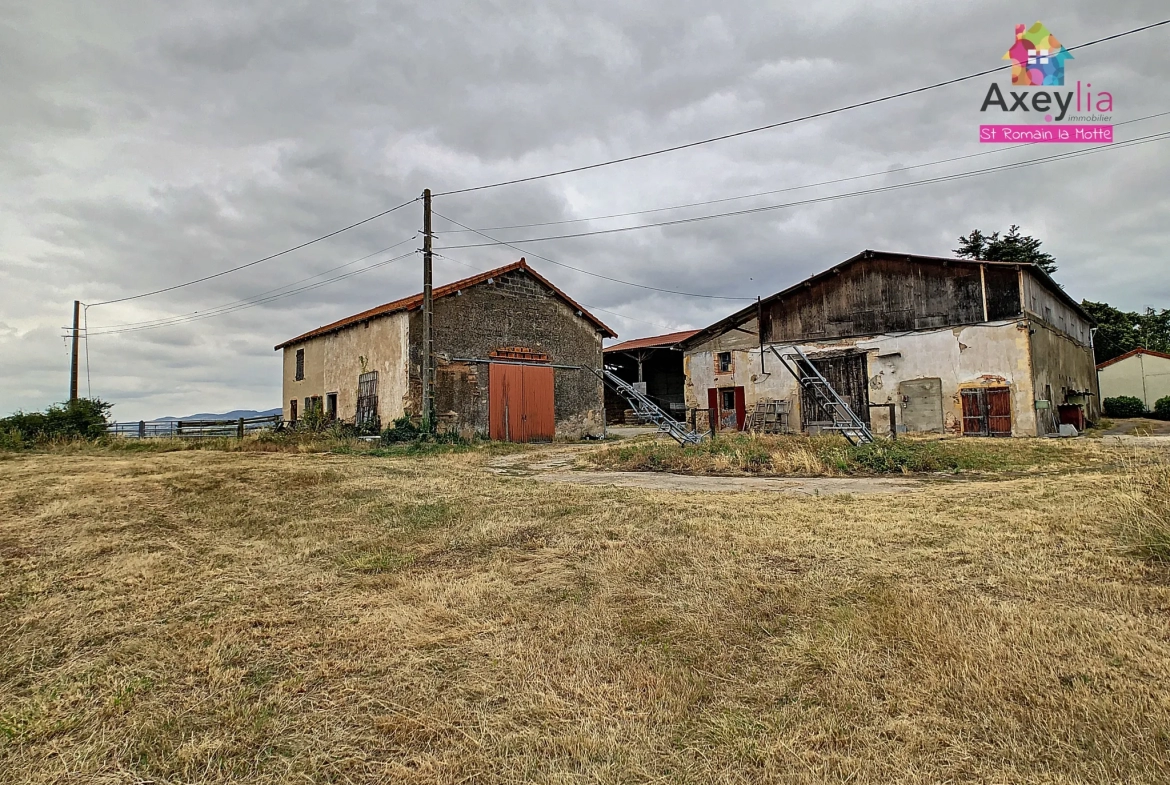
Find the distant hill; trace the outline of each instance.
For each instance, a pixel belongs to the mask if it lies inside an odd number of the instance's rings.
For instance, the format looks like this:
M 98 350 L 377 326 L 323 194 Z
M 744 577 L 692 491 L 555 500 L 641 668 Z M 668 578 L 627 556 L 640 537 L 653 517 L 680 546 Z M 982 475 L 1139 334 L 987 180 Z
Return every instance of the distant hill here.
M 235 410 L 224 413 L 199 413 L 181 417 L 167 416 L 157 418 L 152 422 L 202 420 L 237 420 L 241 418 L 248 418 L 277 415 L 282 413 L 281 407 L 262 411 L 248 410 Z

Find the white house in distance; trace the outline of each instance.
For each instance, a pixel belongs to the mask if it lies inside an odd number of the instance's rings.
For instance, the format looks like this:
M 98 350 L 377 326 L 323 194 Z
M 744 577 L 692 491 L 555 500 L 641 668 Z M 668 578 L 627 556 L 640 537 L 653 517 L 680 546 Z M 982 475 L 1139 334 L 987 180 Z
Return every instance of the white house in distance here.
M 1170 355 L 1142 348 L 1137 348 L 1120 356 L 1097 365 L 1101 399 L 1129 396 L 1143 400 L 1147 411 L 1152 411 L 1157 400 L 1170 396 Z

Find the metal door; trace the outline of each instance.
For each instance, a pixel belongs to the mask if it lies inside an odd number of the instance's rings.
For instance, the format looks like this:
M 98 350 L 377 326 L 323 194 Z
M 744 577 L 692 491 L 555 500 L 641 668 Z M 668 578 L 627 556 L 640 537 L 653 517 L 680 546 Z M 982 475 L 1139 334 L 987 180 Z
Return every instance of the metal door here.
M 922 378 L 904 381 L 899 384 L 899 393 L 903 400 L 902 409 L 902 420 L 907 432 L 942 432 L 944 428 L 944 417 L 942 401 L 942 387 L 940 378 Z
M 489 363 L 489 435 L 493 440 L 519 442 L 551 441 L 555 433 L 553 368 L 549 367 L 517 365 L 501 363 Z

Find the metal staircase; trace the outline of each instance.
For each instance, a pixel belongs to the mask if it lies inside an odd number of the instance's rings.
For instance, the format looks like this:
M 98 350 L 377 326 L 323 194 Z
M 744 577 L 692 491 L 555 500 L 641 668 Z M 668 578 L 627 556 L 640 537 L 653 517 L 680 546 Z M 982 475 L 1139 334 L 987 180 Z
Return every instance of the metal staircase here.
M 834 430 L 840 432 L 851 444 L 870 443 L 874 441 L 872 433 L 867 425 L 837 393 L 813 363 L 799 348 L 794 346 L 791 354 L 782 354 L 772 345 L 771 350 L 786 368 L 798 381 L 802 388 L 809 390 L 823 409 L 832 417 L 833 425 L 825 426 L 825 430 Z
M 698 444 L 703 440 L 704 434 L 694 432 L 659 407 L 644 394 L 612 372 L 604 368 L 599 372 L 591 368 L 590 370 L 625 399 L 638 417 L 643 421 L 652 422 L 658 426 L 659 432 L 668 434 L 682 446 Z

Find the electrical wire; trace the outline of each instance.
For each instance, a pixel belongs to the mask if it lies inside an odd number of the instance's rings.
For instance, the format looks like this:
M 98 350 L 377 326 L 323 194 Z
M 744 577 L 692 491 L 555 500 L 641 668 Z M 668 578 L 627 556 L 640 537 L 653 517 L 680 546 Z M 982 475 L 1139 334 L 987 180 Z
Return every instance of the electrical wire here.
M 292 247 L 239 266 L 179 284 L 135 295 L 94 303 L 93 307 L 139 299 L 182 288 L 210 280 L 242 270 L 301 249 L 337 235 L 389 214 L 420 200 L 421 196 L 332 232 L 320 236 Z
M 893 184 L 870 189 L 733 211 L 638 225 L 550 236 L 526 238 L 505 242 L 468 227 L 435 211 L 435 214 L 457 225 L 491 240 L 493 242 L 445 246 L 440 250 L 448 250 L 483 247 L 502 244 L 524 251 L 511 243 L 529 243 L 622 233 L 645 229 L 681 225 L 720 218 L 747 215 L 850 198 L 991 174 L 999 171 L 1020 169 L 1060 160 L 1085 156 L 1165 140 L 1170 131 L 1087 150 L 1078 150 L 1030 160 L 910 182 Z
M 176 319 L 180 319 L 213 310 L 217 311 L 225 308 L 229 308 L 238 304 L 249 303 L 256 299 L 314 279 L 344 268 L 394 249 L 417 238 L 417 233 L 404 240 L 351 261 L 325 270 L 314 275 L 233 301 L 202 311 L 194 311 L 183 314 L 136 322 L 102 325 L 94 330 L 107 330 L 111 329 L 155 324 L 164 325 Z
M 865 179 L 976 158 L 1034 146 L 1034 142 L 995 148 L 975 153 L 863 174 L 753 193 L 707 200 L 685 204 L 598 216 L 504 226 L 484 227 L 481 231 L 500 231 L 525 228 L 535 228 L 637 216 L 736 201 Z M 1113 128 L 1170 115 L 1168 111 L 1115 123 Z M 472 230 L 457 229 L 443 232 L 448 235 L 466 233 Z
M 307 286 L 246 303 L 237 307 L 228 308 L 187 317 L 177 317 L 166 323 L 120 329 L 111 329 L 92 333 L 96 335 L 108 335 L 141 331 L 179 324 L 183 324 L 238 311 L 243 310 L 307 291 L 322 287 L 338 281 L 357 276 L 416 254 L 418 250 L 411 251 L 357 270 Z
M 481 231 L 467 226 L 453 219 L 439 213 L 431 208 L 434 214 L 456 225 L 487 238 L 493 242 L 472 245 L 444 247 L 438 250 L 447 250 L 463 248 L 486 247 L 502 245 L 513 249 L 528 256 L 534 257 L 558 266 L 608 281 L 639 288 L 665 293 L 700 298 L 722 300 L 751 300 L 755 298 L 743 297 L 732 297 L 693 293 L 667 289 L 636 283 L 615 278 L 566 264 L 524 249 L 510 242 L 499 240 Z
M 665 154 L 756 133 L 894 100 L 967 81 L 1011 68 L 1012 63 L 931 84 L 819 112 L 700 140 L 586 165 L 535 175 L 471 187 L 435 193 L 434 196 L 446 196 L 466 193 L 580 172 Z M 1090 41 L 1065 49 L 1070 52 L 1132 35 L 1165 25 L 1170 24 L 1170 19 L 1161 21 Z
M 656 323 L 622 314 L 593 305 L 582 303 L 584 307 L 589 309 L 604 312 L 628 320 L 650 325 L 660 329 L 669 330 L 672 328 Z M 433 255 L 443 259 L 473 270 L 477 272 L 483 272 L 474 266 L 445 255 L 432 251 Z

